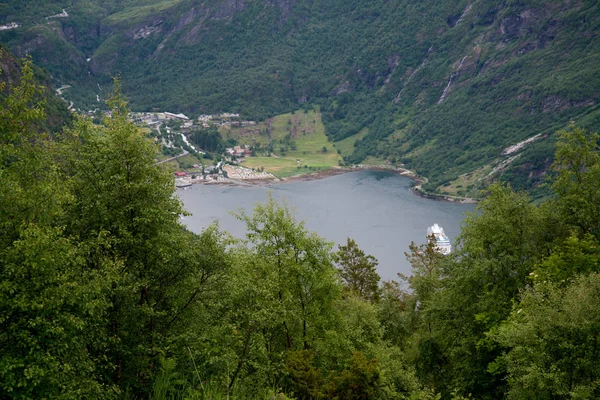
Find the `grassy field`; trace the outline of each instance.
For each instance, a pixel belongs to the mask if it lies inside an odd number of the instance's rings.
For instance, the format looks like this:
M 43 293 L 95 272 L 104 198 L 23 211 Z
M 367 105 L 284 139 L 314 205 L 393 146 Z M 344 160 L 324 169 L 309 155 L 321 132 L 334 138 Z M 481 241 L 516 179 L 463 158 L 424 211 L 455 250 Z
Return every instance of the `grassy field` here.
M 334 142 L 334 145 L 337 150 L 339 150 L 342 157 L 346 157 L 352 154 L 354 150 L 354 145 L 356 141 L 361 139 L 365 137 L 369 132 L 368 128 L 365 128 L 356 134 L 346 138 L 340 141 Z
M 486 165 L 471 172 L 460 175 L 454 180 L 438 187 L 439 192 L 445 194 L 456 196 L 471 197 L 476 198 L 480 196 L 480 181 L 486 179 L 492 170 L 492 165 Z
M 387 163 L 387 161 L 385 159 L 373 156 L 369 156 L 365 158 L 362 164 L 367 165 L 375 165 L 373 166 L 382 165 L 386 165 Z
M 319 111 L 299 112 L 280 115 L 273 118 L 252 128 L 222 128 L 221 133 L 225 139 L 234 138 L 240 145 L 261 146 L 262 150 L 257 152 L 256 156 L 246 158 L 242 165 L 249 168 L 262 169 L 279 177 L 287 177 L 295 175 L 308 173 L 312 171 L 326 170 L 338 165 L 342 159 L 337 153 L 332 143 L 327 140 Z M 266 155 L 270 152 L 268 146 L 272 146 L 271 156 Z
M 209 160 L 204 160 L 204 162 L 200 160 L 193 155 L 191 154 L 187 154 L 187 155 L 177 158 L 176 161 L 178 165 L 179 169 L 186 170 L 192 170 L 194 164 L 207 164 L 207 161 L 211 161 Z
M 165 10 L 174 6 L 181 2 L 181 0 L 148 0 L 146 1 L 140 1 L 137 6 L 126 7 L 121 11 L 107 17 L 103 22 L 110 24 L 129 23 L 131 24 L 136 23 L 142 20 L 146 17 Z
M 191 154 L 186 155 L 178 158 L 161 164 L 170 171 L 174 171 L 195 172 L 199 170 L 193 168 L 193 164 L 198 164 L 211 165 L 213 161 L 204 159 L 200 160 Z M 161 154 L 158 161 L 161 161 L 170 158 Z

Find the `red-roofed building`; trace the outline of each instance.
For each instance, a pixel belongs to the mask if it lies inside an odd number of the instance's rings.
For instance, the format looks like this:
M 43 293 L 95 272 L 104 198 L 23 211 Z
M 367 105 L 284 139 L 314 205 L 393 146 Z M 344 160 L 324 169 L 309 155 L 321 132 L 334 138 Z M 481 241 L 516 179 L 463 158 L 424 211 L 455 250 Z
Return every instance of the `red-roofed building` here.
M 185 177 L 186 175 L 186 173 L 184 172 L 175 172 L 175 174 L 174 172 L 175 176 L 180 177 Z

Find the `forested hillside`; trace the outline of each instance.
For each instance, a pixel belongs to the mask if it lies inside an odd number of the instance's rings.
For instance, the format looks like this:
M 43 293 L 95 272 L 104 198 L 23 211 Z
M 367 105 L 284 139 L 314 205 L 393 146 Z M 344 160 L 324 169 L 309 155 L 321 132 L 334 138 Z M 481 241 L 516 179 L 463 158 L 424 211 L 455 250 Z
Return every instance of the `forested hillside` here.
M 51 88 L 51 81 L 46 71 L 34 65 L 31 65 L 31 77 L 38 85 L 38 90 L 33 94 L 39 103 L 44 106 L 45 114 L 45 118 L 39 120 L 38 131 L 42 131 L 55 132 L 61 130 L 72 121 L 73 117 L 72 113 L 68 111 L 65 102 L 56 96 Z M 0 45 L 0 98 L 6 101 L 9 95 L 11 87 L 17 86 L 21 80 L 21 69 L 18 60 L 4 47 Z
M 154 161 L 159 149 L 129 121 L 127 106 L 118 85 L 107 103 L 113 113 L 97 125 L 82 117 L 52 136 L 45 126 L 46 114 L 30 60 L 15 64 L 20 79 L 8 82 L 0 102 L 0 398 L 303 399 L 591 399 L 600 397 L 600 164 L 599 135 L 574 127 L 558 133 L 552 173 L 553 198 L 534 206 L 527 195 L 500 184 L 492 185 L 477 210 L 464 221 L 457 251 L 445 257 L 435 251 L 435 243 L 409 246 L 412 276 L 382 283 L 376 271 L 377 260 L 363 252 L 352 239 L 338 246 L 307 230 L 284 205 L 271 200 L 256 206 L 252 214 L 237 215 L 247 226 L 246 240 L 234 239 L 214 225 L 195 235 L 179 222 L 184 211 L 175 196 L 172 173 Z
M 328 134 L 333 142 L 345 140 L 353 151 L 345 156 L 347 163 L 376 162 L 402 163 L 429 179 L 426 190 L 473 196 L 479 188 L 500 177 L 519 188 L 538 186 L 551 162 L 555 131 L 572 122 L 591 128 L 598 125 L 600 30 L 600 11 L 595 0 L 448 1 L 270 0 L 129 0 L 125 1 L 11 0 L 0 6 L 0 22 L 21 24 L 18 28 L 0 31 L 0 39 L 18 55 L 31 54 L 37 63 L 50 71 L 56 85 L 71 85 L 64 95 L 82 109 L 98 107 L 109 92 L 110 76 L 120 74 L 124 91 L 135 110 L 170 110 L 194 115 L 224 111 L 239 112 L 251 118 L 269 117 L 305 106 L 321 105 Z M 503 150 L 535 136 L 537 140 L 513 152 Z

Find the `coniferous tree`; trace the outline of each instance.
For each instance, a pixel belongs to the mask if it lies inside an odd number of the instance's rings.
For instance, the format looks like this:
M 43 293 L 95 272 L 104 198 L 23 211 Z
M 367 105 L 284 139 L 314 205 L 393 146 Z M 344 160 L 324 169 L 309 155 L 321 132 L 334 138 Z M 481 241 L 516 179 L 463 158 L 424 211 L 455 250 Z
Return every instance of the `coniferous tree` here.
M 339 267 L 340 274 L 348 290 L 355 293 L 364 300 L 377 302 L 380 298 L 380 293 L 379 284 L 380 278 L 376 269 L 378 262 L 376 258 L 370 255 L 366 255 L 363 250 L 361 250 L 353 239 L 347 238 L 347 243 L 344 245 L 340 245 L 338 250 L 334 256 L 335 260 Z

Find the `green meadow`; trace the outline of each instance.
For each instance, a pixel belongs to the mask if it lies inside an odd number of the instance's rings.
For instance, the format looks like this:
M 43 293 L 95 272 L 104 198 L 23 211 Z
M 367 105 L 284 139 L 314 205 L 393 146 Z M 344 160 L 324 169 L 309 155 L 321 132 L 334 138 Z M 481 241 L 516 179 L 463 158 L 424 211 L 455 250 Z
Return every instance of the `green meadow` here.
M 342 140 L 334 142 L 335 147 L 340 153 L 344 157 L 350 156 L 354 151 L 356 141 L 364 138 L 369 132 L 369 128 L 364 128 L 359 132 Z
M 319 110 L 301 111 L 279 115 L 251 128 L 240 128 L 224 127 L 220 129 L 224 139 L 235 139 L 238 144 L 252 146 L 255 150 L 255 155 L 244 160 L 242 165 L 249 168 L 262 169 L 281 178 L 317 171 L 326 170 L 338 165 L 342 159 L 331 142 L 327 139 Z

